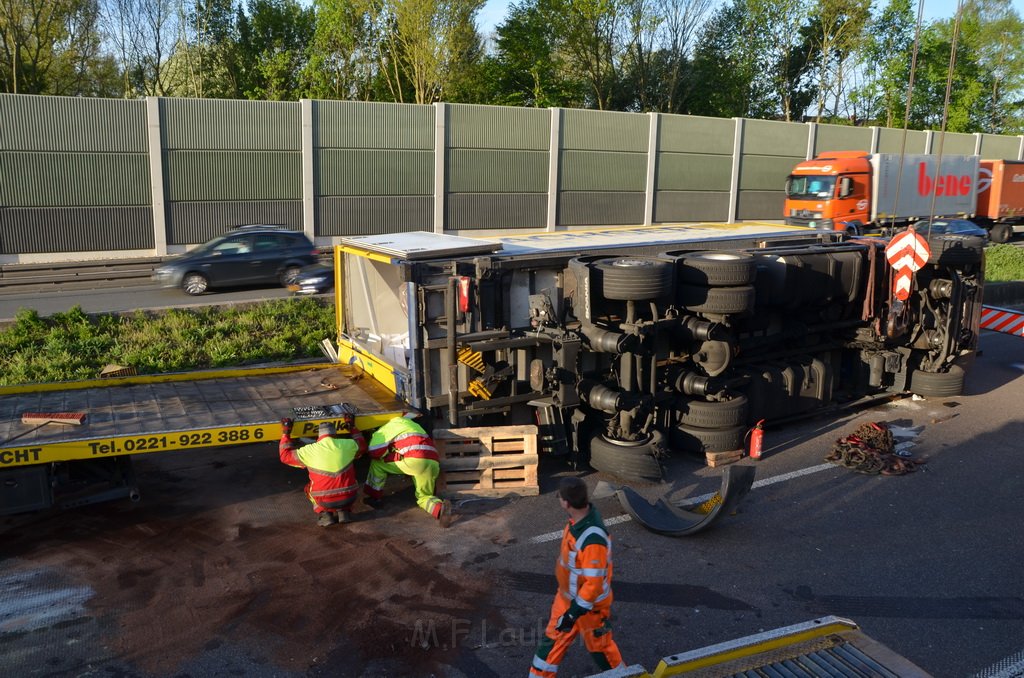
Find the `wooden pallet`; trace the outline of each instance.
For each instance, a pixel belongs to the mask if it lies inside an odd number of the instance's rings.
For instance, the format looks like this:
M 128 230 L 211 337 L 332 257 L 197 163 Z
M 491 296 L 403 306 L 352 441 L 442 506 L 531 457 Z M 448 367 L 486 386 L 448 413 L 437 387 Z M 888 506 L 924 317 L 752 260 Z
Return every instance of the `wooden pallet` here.
M 746 454 L 746 450 L 740 449 L 738 450 L 719 452 L 706 452 L 705 456 L 706 462 L 709 467 L 718 467 L 737 462 L 743 459 Z
M 537 427 L 532 425 L 522 426 L 503 426 L 434 430 L 433 437 L 441 459 L 437 493 L 441 496 L 464 494 L 489 497 L 499 497 L 508 494 L 531 496 L 539 494 L 538 476 Z

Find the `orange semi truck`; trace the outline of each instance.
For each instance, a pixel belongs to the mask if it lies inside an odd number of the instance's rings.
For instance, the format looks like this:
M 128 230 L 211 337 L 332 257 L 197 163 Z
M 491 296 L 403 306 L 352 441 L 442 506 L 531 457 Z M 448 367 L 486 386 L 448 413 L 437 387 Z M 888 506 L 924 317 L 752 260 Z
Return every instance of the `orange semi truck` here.
M 990 231 L 994 241 L 1004 242 L 1010 238 L 1017 223 L 1024 225 L 1024 162 L 997 160 L 980 160 L 978 156 L 956 156 L 872 154 L 861 151 L 835 151 L 823 153 L 812 159 L 798 163 L 787 179 L 784 215 L 787 224 L 858 234 L 888 226 L 898 226 L 934 216 L 972 218 Z

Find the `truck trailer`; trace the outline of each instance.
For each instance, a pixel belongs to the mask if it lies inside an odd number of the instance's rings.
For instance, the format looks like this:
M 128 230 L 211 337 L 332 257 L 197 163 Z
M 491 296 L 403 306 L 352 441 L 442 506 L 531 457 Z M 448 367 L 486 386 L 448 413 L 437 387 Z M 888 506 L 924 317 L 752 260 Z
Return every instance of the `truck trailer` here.
M 860 151 L 835 151 L 820 154 L 814 158 L 797 164 L 786 180 L 784 217 L 787 224 L 842 231 L 857 235 L 887 227 L 894 227 L 933 217 L 971 217 L 976 213 L 979 185 L 979 158 L 975 156 L 957 156 L 870 154 Z
M 998 160 L 983 160 L 981 162 L 981 179 L 974 222 L 987 229 L 993 242 L 1004 243 L 1010 240 L 1014 234 L 1024 228 L 1024 161 Z
M 838 232 L 764 223 L 668 225 L 520 234 L 470 238 L 424 232 L 343 238 L 335 253 L 338 350 L 342 361 L 374 378 L 438 426 L 451 427 L 533 423 L 539 426 L 543 451 L 588 461 L 592 467 L 627 479 L 655 480 L 661 477 L 660 461 L 669 450 L 699 453 L 741 450 L 750 427 L 760 421 L 777 422 L 826 408 L 911 392 L 926 396 L 959 395 L 978 338 L 983 279 L 982 248 L 952 236 L 932 237 L 929 260 L 915 275 L 912 295 L 904 302 L 892 297 L 893 272 L 886 260 L 883 238 L 850 239 Z

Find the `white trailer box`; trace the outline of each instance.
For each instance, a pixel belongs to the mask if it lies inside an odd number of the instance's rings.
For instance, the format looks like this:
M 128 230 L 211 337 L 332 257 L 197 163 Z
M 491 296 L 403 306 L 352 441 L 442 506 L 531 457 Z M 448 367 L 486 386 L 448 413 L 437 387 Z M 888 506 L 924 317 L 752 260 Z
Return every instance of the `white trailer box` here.
M 943 216 L 949 217 L 961 215 L 969 217 L 975 215 L 978 189 L 979 156 L 950 155 L 939 158 L 933 155 L 874 154 L 869 157 L 873 171 L 873 201 L 871 220 L 875 222 L 897 219 L 902 220 Z

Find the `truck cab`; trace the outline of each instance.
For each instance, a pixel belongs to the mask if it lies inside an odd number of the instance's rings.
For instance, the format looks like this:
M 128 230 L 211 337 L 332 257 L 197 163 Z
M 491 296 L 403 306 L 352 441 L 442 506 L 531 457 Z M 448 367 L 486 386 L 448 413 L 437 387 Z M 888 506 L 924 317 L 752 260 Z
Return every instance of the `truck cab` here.
M 836 151 L 824 154 L 798 164 L 787 178 L 785 190 L 786 196 L 784 211 L 786 224 L 828 230 L 846 231 L 852 234 L 862 234 L 865 224 L 870 223 L 870 185 L 871 167 L 868 153 L 861 151 Z

